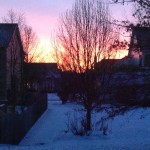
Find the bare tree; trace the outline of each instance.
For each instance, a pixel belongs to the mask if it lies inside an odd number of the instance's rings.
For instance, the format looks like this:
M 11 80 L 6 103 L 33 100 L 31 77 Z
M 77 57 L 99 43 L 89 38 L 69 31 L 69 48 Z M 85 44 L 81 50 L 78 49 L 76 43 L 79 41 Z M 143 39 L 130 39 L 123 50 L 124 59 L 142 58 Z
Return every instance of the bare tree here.
M 1 19 L 6 23 L 18 24 L 21 38 L 24 52 L 24 60 L 25 61 L 21 63 L 22 66 L 21 71 L 22 75 L 21 73 L 22 82 L 20 86 L 21 91 L 20 91 L 22 102 L 26 93 L 26 86 L 27 82 L 25 79 L 24 67 L 24 62 L 28 62 L 34 62 L 38 60 L 41 56 L 41 52 L 39 52 L 37 48 L 38 46 L 38 39 L 35 32 L 33 30 L 31 26 L 26 25 L 25 21 L 25 17 L 23 13 L 17 13 L 13 10 L 8 10 L 7 15 Z M 17 91 L 18 87 L 17 88 L 19 81 L 17 75 L 16 77 L 17 71 L 19 74 L 20 70 L 17 69 L 19 64 L 18 62 L 19 60 L 18 56 L 17 47 L 15 40 L 16 37 L 14 37 L 13 39 L 13 43 L 12 41 L 11 44 L 12 49 L 8 52 L 10 52 L 9 56 L 10 56 L 9 64 L 9 68 L 11 68 L 11 75 L 10 73 L 11 79 L 11 86 L 9 90 L 8 91 L 7 95 L 9 95 L 10 103 L 12 104 L 16 102 L 16 97 L 18 93 Z
M 111 19 L 108 11 L 108 7 L 100 2 L 94 0 L 92 1 L 88 0 L 82 1 L 84 0 L 76 0 L 75 4 L 71 10 L 66 11 L 61 17 L 61 21 L 59 30 L 57 34 L 57 47 L 55 47 L 56 51 L 56 56 L 58 56 L 60 60 L 58 60 L 61 65 L 62 68 L 67 69 L 78 72 L 83 72 L 88 69 L 92 68 L 94 63 L 105 57 L 106 59 L 108 52 L 108 48 L 110 44 L 114 39 L 114 34 L 113 29 L 110 23 Z M 58 47 L 58 43 L 60 44 Z
M 12 24 L 17 23 L 18 25 L 21 32 L 22 30 L 23 29 L 25 24 L 25 20 L 24 13 L 16 13 L 13 9 L 9 9 L 11 10 L 8 10 L 6 16 L 5 15 L 2 19 L 3 22 L 8 23 L 14 23 Z
M 137 3 L 143 7 L 150 7 L 150 1 L 148 0 L 112 0 L 116 3 L 123 3 L 121 4 L 132 2 L 136 2 Z
M 32 28 L 32 27 L 25 25 L 23 29 L 23 37 L 22 35 L 23 40 L 24 50 L 26 54 L 25 61 L 26 62 L 31 62 L 35 61 L 36 58 L 34 57 L 37 57 L 38 53 L 37 55 L 37 50 L 38 42 L 37 37 L 35 33 Z
M 26 55 L 25 60 L 25 62 L 31 62 L 36 61 L 37 58 L 40 57 L 41 54 L 42 53 L 37 50 L 38 44 L 39 43 L 38 38 L 36 34 L 30 26 L 26 25 L 25 20 L 25 18 L 24 13 L 17 13 L 13 10 L 12 9 L 8 10 L 8 11 L 6 16 L 2 18 L 3 22 L 10 23 L 17 23 L 19 27 L 20 32 L 23 45 L 24 51 Z
M 57 33 L 57 37 L 56 41 L 57 45 L 55 45 L 55 56 L 59 65 L 62 70 L 68 70 L 73 71 L 77 73 L 81 73 L 81 78 L 75 78 L 75 81 L 79 80 L 80 85 L 79 90 L 75 90 L 72 92 L 78 92 L 81 101 L 86 111 L 86 131 L 91 131 L 91 114 L 93 110 L 99 102 L 97 101 L 99 89 L 97 91 L 96 78 L 96 73 L 94 69 L 96 63 L 104 58 L 111 58 L 113 53 L 113 56 L 116 51 L 112 51 L 112 43 L 118 39 L 118 34 L 113 33 L 113 26 L 109 23 L 111 22 L 111 18 L 108 10 L 108 6 L 105 5 L 99 1 L 95 0 L 76 0 L 71 10 L 67 10 L 66 13 L 62 14 L 61 19 L 59 31 Z
M 133 15 L 137 20 L 139 25 L 144 26 L 150 26 L 150 0 L 112 0 L 116 3 L 122 3 L 120 4 L 130 3 L 134 3 L 134 10 Z

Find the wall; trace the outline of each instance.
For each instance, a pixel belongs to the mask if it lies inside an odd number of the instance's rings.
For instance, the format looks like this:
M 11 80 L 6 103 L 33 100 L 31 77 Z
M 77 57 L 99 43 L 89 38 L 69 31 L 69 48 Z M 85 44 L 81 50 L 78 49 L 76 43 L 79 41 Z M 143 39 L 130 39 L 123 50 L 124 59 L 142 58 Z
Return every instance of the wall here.
M 5 100 L 6 98 L 6 86 L 5 88 L 6 82 L 6 50 L 4 48 L 0 48 L 0 100 Z
M 8 113 L 0 116 L 0 143 L 7 144 L 18 144 L 28 131 L 33 125 L 36 121 L 44 112 L 47 108 L 47 95 L 42 93 L 39 97 L 41 99 L 36 100 L 32 105 L 26 107 L 26 108 L 21 114 L 13 113 Z

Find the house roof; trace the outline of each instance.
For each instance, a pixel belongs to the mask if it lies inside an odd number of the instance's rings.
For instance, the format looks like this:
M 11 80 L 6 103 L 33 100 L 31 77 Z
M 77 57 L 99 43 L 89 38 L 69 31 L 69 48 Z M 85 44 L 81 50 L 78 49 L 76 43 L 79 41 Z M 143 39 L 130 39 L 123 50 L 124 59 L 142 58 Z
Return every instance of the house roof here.
M 25 65 L 24 69 L 26 78 L 30 78 L 30 79 L 34 78 L 35 80 L 40 78 L 44 76 L 47 77 L 47 76 L 50 71 L 54 71 L 54 72 L 58 71 L 57 63 L 25 63 Z
M 102 59 L 101 61 L 96 63 L 95 65 L 95 69 L 109 69 L 119 62 L 120 62 L 121 59 Z
M 133 27 L 133 38 L 136 38 L 137 40 L 137 45 L 141 50 L 145 50 L 150 49 L 150 27 Z
M 16 24 L 2 23 L 0 23 L 0 47 L 7 47 L 14 32 L 14 30 L 19 26 Z

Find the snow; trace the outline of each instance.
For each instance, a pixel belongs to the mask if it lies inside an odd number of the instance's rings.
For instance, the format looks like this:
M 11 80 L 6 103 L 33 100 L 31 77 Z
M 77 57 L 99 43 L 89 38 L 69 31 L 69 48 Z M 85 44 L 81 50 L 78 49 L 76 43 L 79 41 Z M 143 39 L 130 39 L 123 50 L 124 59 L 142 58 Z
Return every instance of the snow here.
M 19 144 L 18 146 L 10 145 L 0 145 L 0 150 L 123 150 L 121 149 L 128 150 L 134 149 L 139 150 L 150 150 L 150 108 L 140 108 L 132 110 L 127 113 L 123 116 L 117 116 L 114 120 L 110 121 L 109 126 L 111 130 L 107 136 L 103 135 L 99 132 L 95 131 L 89 136 L 74 136 L 71 132 L 67 132 L 67 128 L 66 126 L 68 114 L 72 114 L 73 110 L 81 107 L 76 104 L 71 103 L 65 104 L 61 104 L 61 102 L 56 94 L 48 94 L 48 108 L 46 111 L 26 135 Z M 98 118 L 98 114 L 93 113 L 93 117 Z

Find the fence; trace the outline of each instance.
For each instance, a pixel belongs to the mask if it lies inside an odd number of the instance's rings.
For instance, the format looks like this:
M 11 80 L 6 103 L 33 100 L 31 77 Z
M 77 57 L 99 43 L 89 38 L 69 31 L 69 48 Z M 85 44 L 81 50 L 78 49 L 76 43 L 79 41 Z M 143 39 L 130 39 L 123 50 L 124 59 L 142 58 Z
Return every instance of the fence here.
M 0 118 L 0 143 L 7 144 L 18 144 L 28 131 L 33 125 L 36 121 L 43 113 L 47 108 L 47 95 L 43 93 L 42 94 L 40 93 L 41 94 L 37 96 L 40 97 L 32 104 L 26 107 L 26 109 L 20 114 L 13 113 L 5 114 L 1 115 Z

